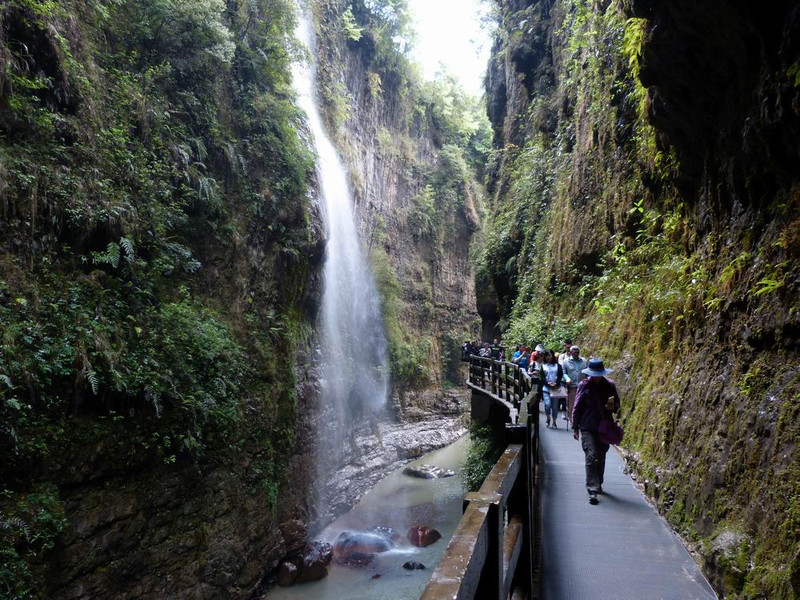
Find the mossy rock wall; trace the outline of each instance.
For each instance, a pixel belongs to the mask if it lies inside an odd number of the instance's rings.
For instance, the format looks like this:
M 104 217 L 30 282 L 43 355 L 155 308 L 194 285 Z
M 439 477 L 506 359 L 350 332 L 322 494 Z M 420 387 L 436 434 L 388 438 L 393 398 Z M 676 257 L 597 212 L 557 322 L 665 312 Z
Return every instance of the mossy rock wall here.
M 798 405 L 800 397 L 799 352 L 800 222 L 798 132 L 800 128 L 797 51 L 800 35 L 797 8 L 788 3 L 761 6 L 735 2 L 592 2 L 556 0 L 535 2 L 498 2 L 500 20 L 487 86 L 488 110 L 494 126 L 494 160 L 489 168 L 490 220 L 478 273 L 496 289 L 495 306 L 483 303 L 482 316 L 498 320 L 508 343 L 542 341 L 559 345 L 568 334 L 577 337 L 588 353 L 612 363 L 625 396 L 626 451 L 659 508 L 704 557 L 707 575 L 726 598 L 797 597 L 800 593 Z
M 0 8 L 0 398 L 0 596 L 5 598 L 190 597 L 247 597 L 281 556 L 303 543 L 308 464 L 302 444 L 316 387 L 304 364 L 316 311 L 323 244 L 318 208 L 309 201 L 314 162 L 299 133 L 303 119 L 293 104 L 289 71 L 293 8 L 286 1 L 229 1 L 57 2 L 7 1 Z M 286 467 L 292 469 L 292 486 L 284 486 Z

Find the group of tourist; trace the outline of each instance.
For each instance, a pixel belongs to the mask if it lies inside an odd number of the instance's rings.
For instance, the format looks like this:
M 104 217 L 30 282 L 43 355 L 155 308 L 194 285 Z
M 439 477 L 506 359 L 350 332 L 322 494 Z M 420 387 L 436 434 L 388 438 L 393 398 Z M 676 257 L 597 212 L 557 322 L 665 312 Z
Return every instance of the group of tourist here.
M 476 356 L 501 360 L 505 359 L 505 349 L 496 338 L 492 343 L 476 341 L 465 341 L 461 347 L 461 360 L 468 361 L 470 356 Z
M 602 487 L 606 455 L 610 445 L 604 441 L 600 432 L 602 422 L 613 422 L 613 415 L 620 411 L 620 399 L 614 382 L 606 377 L 612 370 L 606 369 L 602 360 L 594 358 L 588 360 L 582 356 L 580 347 L 567 340 L 561 354 L 537 344 L 534 349 L 524 346 L 517 346 L 510 358 L 511 362 L 519 366 L 526 374 L 537 382 L 537 396 L 543 404 L 547 428 L 558 429 L 557 419 L 560 411 L 565 411 L 564 418 L 571 427 L 575 441 L 580 439 L 585 456 L 586 486 L 591 504 L 598 504 L 597 495 L 603 493 Z M 506 361 L 505 350 L 495 339 L 492 344 L 484 342 L 465 342 L 462 346 L 462 359 L 469 360 L 471 354 Z
M 517 347 L 511 358 L 511 362 L 520 366 L 533 378 L 538 381 L 538 395 L 543 403 L 546 417 L 546 427 L 558 428 L 557 419 L 560 411 L 565 411 L 564 419 L 570 422 L 579 382 L 586 376 L 581 373 L 588 365 L 585 358 L 580 355 L 580 347 L 567 340 L 562 354 L 538 344 L 533 350 L 523 346 Z

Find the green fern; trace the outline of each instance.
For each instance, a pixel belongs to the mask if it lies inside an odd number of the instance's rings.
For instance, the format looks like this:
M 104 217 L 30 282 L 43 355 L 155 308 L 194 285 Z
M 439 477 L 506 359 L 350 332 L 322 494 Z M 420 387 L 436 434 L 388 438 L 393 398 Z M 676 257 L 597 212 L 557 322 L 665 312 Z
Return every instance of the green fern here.
M 130 239 L 125 237 L 121 237 L 119 244 L 125 252 L 127 262 L 132 262 L 135 258 L 135 248 L 133 243 Z
M 116 269 L 118 267 L 121 256 L 121 250 L 120 245 L 114 242 L 110 242 L 104 252 L 92 252 L 92 262 L 95 264 L 107 264 Z
M 362 36 L 364 28 L 363 27 L 359 27 L 354 15 L 352 8 L 352 6 L 348 6 L 342 15 L 342 22 L 345 34 L 349 41 L 359 41 Z
M 784 280 L 767 277 L 756 283 L 757 288 L 751 292 L 755 296 L 762 296 L 774 292 L 779 289 L 784 285 Z
M 27 542 L 31 540 L 31 530 L 29 525 L 24 521 L 16 517 L 7 517 L 0 512 L 0 530 L 14 531 L 15 530 L 22 534 Z
M 87 375 L 87 379 L 90 385 L 93 394 L 97 395 L 99 390 L 99 380 L 95 371 L 90 370 Z

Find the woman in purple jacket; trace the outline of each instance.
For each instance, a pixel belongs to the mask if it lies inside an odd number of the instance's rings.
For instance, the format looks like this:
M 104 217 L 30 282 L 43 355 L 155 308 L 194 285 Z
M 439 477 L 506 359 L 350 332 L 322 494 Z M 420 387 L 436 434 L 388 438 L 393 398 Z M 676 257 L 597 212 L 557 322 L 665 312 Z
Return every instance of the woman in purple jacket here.
M 579 384 L 572 416 L 573 438 L 579 440 L 579 432 L 585 459 L 586 485 L 590 503 L 594 505 L 598 503 L 597 495 L 603 493 L 602 487 L 606 455 L 610 445 L 601 442 L 597 434 L 600 421 L 606 419 L 613 420 L 613 414 L 620 410 L 620 399 L 614 382 L 606 377 L 612 371 L 605 368 L 602 360 L 595 358 L 588 360 L 588 367 L 582 371 L 588 377 Z

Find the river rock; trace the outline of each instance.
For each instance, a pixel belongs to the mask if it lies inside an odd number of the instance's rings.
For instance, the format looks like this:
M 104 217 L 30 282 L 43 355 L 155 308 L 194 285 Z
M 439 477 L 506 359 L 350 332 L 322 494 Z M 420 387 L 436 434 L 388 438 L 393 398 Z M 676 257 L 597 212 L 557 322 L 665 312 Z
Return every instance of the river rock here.
M 336 541 L 334 548 L 334 553 L 337 557 L 355 553 L 363 553 L 368 554 L 385 552 L 394 548 L 394 542 L 381 534 L 370 532 L 360 532 L 344 531 L 339 536 Z
M 408 466 L 403 470 L 404 474 L 414 477 L 426 479 L 435 479 L 449 477 L 456 475 L 454 471 L 431 465 L 423 464 L 424 465 Z
M 403 568 L 409 570 L 422 570 L 426 569 L 425 565 L 419 562 L 415 561 L 409 561 L 403 564 Z
M 297 565 L 289 561 L 285 561 L 279 566 L 277 577 L 277 585 L 283 587 L 289 587 L 295 584 L 298 578 L 299 570 Z
M 325 577 L 328 573 L 327 567 L 331 562 L 333 558 L 333 548 L 329 543 L 316 541 L 306 546 L 300 565 L 300 571 L 297 579 L 297 583 L 316 581 Z
M 415 526 L 410 528 L 407 534 L 407 537 L 412 545 L 419 547 L 426 547 L 438 541 L 442 536 L 436 529 L 426 526 Z
M 376 554 L 368 553 L 364 553 L 356 551 L 353 551 L 345 555 L 335 557 L 337 562 L 337 563 L 352 567 L 364 567 L 372 563 Z

